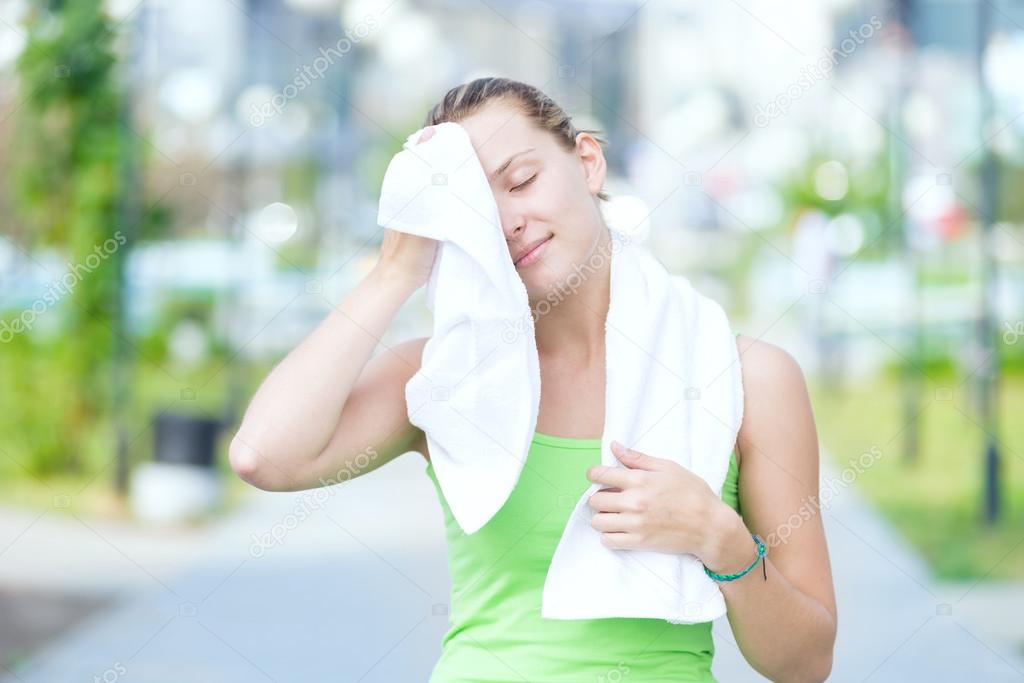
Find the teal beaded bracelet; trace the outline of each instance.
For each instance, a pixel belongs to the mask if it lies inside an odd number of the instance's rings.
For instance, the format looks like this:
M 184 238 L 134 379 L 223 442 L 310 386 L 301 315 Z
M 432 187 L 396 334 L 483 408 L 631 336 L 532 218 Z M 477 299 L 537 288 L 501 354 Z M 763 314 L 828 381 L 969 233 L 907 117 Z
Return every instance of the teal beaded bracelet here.
M 752 564 L 741 572 L 730 574 L 719 574 L 712 571 L 702 564 L 707 575 L 711 578 L 717 581 L 732 581 L 745 575 L 749 572 L 760 562 L 762 562 L 767 550 L 766 545 L 758 534 L 751 535 L 757 546 L 758 556 Z M 764 575 L 764 579 L 767 580 L 766 573 L 766 567 L 763 566 Z

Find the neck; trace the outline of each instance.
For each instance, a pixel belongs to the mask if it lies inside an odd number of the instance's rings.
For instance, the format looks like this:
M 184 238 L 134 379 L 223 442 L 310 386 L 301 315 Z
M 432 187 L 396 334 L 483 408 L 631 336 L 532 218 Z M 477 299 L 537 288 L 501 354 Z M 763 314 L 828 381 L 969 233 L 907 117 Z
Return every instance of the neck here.
M 603 357 L 605 342 L 605 326 L 610 299 L 610 238 L 607 229 L 599 231 L 594 248 L 580 261 L 579 268 L 571 271 L 549 290 L 551 294 L 531 304 L 535 325 L 536 340 L 539 355 L 546 357 L 571 358 L 582 364 L 588 364 L 593 360 Z

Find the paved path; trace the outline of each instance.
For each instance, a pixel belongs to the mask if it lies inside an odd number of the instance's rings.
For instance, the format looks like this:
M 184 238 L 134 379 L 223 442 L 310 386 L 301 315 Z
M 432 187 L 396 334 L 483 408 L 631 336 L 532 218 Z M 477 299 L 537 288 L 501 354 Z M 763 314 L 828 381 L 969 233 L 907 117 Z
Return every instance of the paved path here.
M 244 511 L 206 530 L 157 535 L 115 526 L 44 517 L 24 530 L 25 519 L 7 515 L 0 527 L 0 548 L 10 545 L 0 557 L 0 584 L 73 589 L 86 594 L 114 596 L 114 606 L 89 618 L 2 682 L 47 683 L 78 680 L 169 682 L 190 681 L 347 681 L 424 682 L 439 653 L 439 642 L 447 626 L 448 583 L 441 512 L 419 456 L 409 453 L 384 468 L 338 488 L 292 494 L 254 493 Z M 975 626 L 983 590 L 939 591 L 930 584 L 924 566 L 850 489 L 844 489 L 827 510 L 825 518 L 839 602 L 840 632 L 832 681 L 1024 681 L 1024 665 L 1008 648 Z M 764 681 L 742 659 L 725 618 L 714 624 L 717 648 L 715 671 L 721 681 Z M 276 529 L 282 533 L 274 546 L 253 541 Z

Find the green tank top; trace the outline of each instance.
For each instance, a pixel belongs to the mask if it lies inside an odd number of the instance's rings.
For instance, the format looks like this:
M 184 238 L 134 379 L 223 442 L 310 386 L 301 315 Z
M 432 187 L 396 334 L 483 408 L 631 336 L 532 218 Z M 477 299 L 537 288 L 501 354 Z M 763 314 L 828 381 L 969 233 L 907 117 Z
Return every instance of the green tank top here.
M 600 463 L 601 439 L 578 439 L 535 433 L 520 479 L 502 508 L 477 533 L 466 535 L 454 519 L 429 462 L 425 468 L 442 503 L 452 587 L 449 629 L 442 640 L 442 652 L 428 683 L 550 683 L 623 680 L 639 683 L 674 681 L 717 682 L 710 671 L 714 649 L 710 622 L 676 625 L 660 619 L 612 618 L 585 620 L 553 620 L 540 617 L 542 591 L 548 567 L 574 505 L 591 483 L 586 476 L 587 467 Z M 733 452 L 721 498 L 739 513 L 737 463 Z

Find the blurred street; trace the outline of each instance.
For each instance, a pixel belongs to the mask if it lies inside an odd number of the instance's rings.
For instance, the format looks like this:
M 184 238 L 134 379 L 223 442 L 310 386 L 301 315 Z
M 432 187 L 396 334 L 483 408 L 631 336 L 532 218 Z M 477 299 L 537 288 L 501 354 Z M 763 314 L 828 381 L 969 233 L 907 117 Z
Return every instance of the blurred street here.
M 30 560 L 33 553 L 45 553 L 46 539 L 42 521 L 0 560 L 0 576 L 6 584 L 17 580 L 85 594 L 114 593 L 119 602 L 43 650 L 5 683 L 40 683 L 89 679 L 122 666 L 125 678 L 156 683 L 197 680 L 224 682 L 325 680 L 383 682 L 427 680 L 446 629 L 448 586 L 440 508 L 419 456 L 410 452 L 379 471 L 331 489 L 330 497 L 310 508 L 314 512 L 260 557 L 252 556 L 253 542 L 296 509 L 304 494 L 254 493 L 244 510 L 210 529 L 161 549 L 147 543 L 145 535 L 102 529 L 103 538 L 71 522 L 63 522 L 67 542 L 95 546 L 90 554 L 99 565 L 53 573 L 51 562 Z M 836 497 L 825 516 L 841 624 L 831 682 L 981 681 L 996 683 L 1024 680 L 1024 657 L 969 618 L 974 591 L 964 588 L 941 599 L 922 562 L 852 490 Z M 725 617 L 715 622 L 715 676 L 722 682 L 766 681 L 748 666 L 734 643 Z M 836 469 L 825 463 L 824 478 L 838 476 Z

